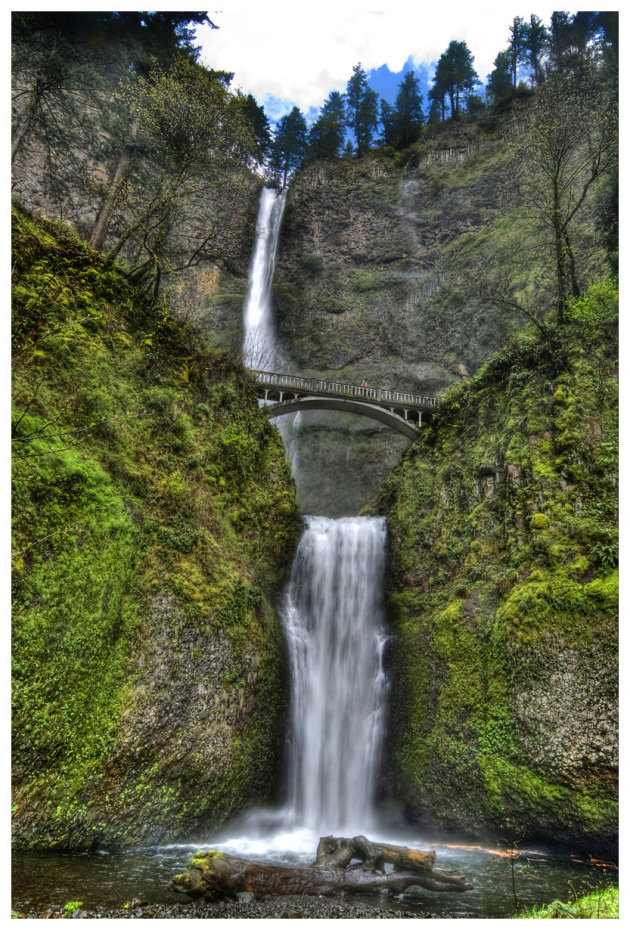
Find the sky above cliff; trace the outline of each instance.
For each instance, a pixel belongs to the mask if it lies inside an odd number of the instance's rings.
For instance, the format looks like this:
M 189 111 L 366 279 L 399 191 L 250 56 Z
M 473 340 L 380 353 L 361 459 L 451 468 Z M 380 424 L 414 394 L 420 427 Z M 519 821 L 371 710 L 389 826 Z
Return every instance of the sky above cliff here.
M 344 91 L 354 65 L 360 62 L 370 77 L 370 84 L 384 99 L 393 100 L 403 71 L 415 69 L 425 90 L 433 76 L 434 64 L 452 39 L 466 42 L 474 57 L 474 67 L 484 84 L 498 52 L 508 47 L 510 25 L 517 14 L 528 20 L 533 12 L 548 25 L 552 12 L 559 4 L 534 4 L 530 7 L 500 3 L 422 2 L 418 0 L 376 0 L 360 4 L 345 0 L 304 3 L 273 0 L 250 3 L 227 0 L 218 11 L 209 10 L 209 16 L 219 29 L 199 28 L 198 39 L 203 48 L 201 59 L 207 67 L 234 72 L 233 87 L 253 95 L 273 122 L 296 105 L 312 120 L 331 90 Z

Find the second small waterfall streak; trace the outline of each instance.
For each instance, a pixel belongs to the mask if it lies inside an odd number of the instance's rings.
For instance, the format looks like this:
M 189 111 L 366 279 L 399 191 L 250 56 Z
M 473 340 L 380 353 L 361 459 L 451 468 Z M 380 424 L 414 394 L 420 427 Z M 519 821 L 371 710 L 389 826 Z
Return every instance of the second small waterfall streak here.
M 385 639 L 383 590 L 386 544 L 386 526 L 383 518 L 342 518 L 309 517 L 296 555 L 284 609 L 284 621 L 290 656 L 292 691 L 289 774 L 289 795 L 285 818 L 288 826 L 304 827 L 319 833 L 366 832 L 374 823 L 373 799 L 382 743 L 387 692 L 387 682 L 382 662 Z

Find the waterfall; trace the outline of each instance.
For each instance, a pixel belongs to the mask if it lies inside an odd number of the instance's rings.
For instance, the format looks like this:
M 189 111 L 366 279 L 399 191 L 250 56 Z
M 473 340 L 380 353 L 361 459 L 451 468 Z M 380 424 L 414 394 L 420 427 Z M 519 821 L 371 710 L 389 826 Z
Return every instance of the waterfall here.
M 306 517 L 306 526 L 297 551 L 281 612 L 288 648 L 291 678 L 290 724 L 287 745 L 287 802 L 279 812 L 254 812 L 246 820 L 245 835 L 231 838 L 223 847 L 244 854 L 286 850 L 312 855 L 314 838 L 327 832 L 365 832 L 375 824 L 374 795 L 383 735 L 387 688 L 382 659 L 385 640 L 383 586 L 387 530 L 384 518 L 344 518 L 335 520 L 320 516 Z M 270 294 L 285 193 L 264 188 L 261 195 L 247 300 L 244 307 L 243 361 L 248 367 L 283 372 L 285 364 L 276 343 Z M 277 420 L 294 474 L 297 465 L 296 446 L 290 415 Z
M 275 266 L 278 239 L 286 201 L 286 190 L 279 191 L 263 187 L 260 199 L 257 222 L 255 248 L 250 268 L 248 292 L 243 315 L 244 335 L 242 353 L 245 366 L 254 369 L 278 372 L 286 371 L 286 363 L 277 344 L 271 299 L 271 288 Z M 279 417 L 276 423 L 284 442 L 286 453 L 293 475 L 297 480 L 298 462 L 296 436 L 296 428 L 300 421 L 300 413 Z
M 243 360 L 247 367 L 260 370 L 277 371 L 282 367 L 281 358 L 276 342 L 270 297 L 278 239 L 286 198 L 286 191 L 279 192 L 273 189 L 263 188 L 260 200 L 256 230 L 256 239 L 253 257 L 250 269 L 248 294 L 244 307 L 244 327 Z
M 382 659 L 385 640 L 383 586 L 386 544 L 386 527 L 384 518 L 343 518 L 307 517 L 305 529 L 296 554 L 283 612 L 291 669 L 291 708 L 288 803 L 285 814 L 288 825 L 297 825 L 322 834 L 364 832 L 374 823 L 373 797 L 382 741 L 387 688 Z

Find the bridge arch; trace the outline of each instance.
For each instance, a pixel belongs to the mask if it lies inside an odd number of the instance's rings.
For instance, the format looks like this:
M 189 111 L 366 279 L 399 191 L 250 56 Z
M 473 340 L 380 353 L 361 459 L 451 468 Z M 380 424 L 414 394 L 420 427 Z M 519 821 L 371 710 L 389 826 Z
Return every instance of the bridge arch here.
M 300 411 L 317 410 L 330 410 L 355 414 L 376 420 L 404 435 L 407 439 L 417 439 L 419 435 L 420 415 L 417 425 L 387 408 L 354 398 L 344 398 L 309 396 L 294 396 L 290 399 L 284 400 L 266 405 L 265 409 L 270 418 Z

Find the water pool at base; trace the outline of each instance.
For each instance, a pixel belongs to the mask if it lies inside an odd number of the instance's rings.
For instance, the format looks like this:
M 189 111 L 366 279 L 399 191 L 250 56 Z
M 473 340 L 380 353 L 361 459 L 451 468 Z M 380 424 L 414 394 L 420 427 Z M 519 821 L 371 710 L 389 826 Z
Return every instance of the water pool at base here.
M 309 838 L 303 834 L 285 835 L 269 842 L 244 838 L 198 845 L 155 847 L 108 853 L 104 852 L 76 854 L 46 853 L 15 853 L 13 861 L 13 909 L 19 912 L 80 900 L 88 907 L 121 906 L 134 899 L 157 904 L 182 903 L 189 899 L 168 890 L 169 882 L 175 874 L 184 871 L 194 851 L 215 847 L 237 855 L 281 865 L 306 865 L 314 859 L 316 841 L 306 849 Z M 565 901 L 617 882 L 617 871 L 613 865 L 603 866 L 576 855 L 552 853 L 541 848 L 521 850 L 513 863 L 496 849 L 467 846 L 428 844 L 420 840 L 412 843 L 424 849 L 433 848 L 437 852 L 436 867 L 460 870 L 475 885 L 473 890 L 460 893 L 437 893 L 418 888 L 417 893 L 400 896 L 345 895 L 343 901 L 367 903 L 375 908 L 375 917 L 389 910 L 405 910 L 411 915 L 428 913 L 440 918 L 506 918 L 514 915 L 514 887 L 521 910 L 556 900 Z M 398 838 L 392 841 L 411 845 L 411 840 Z

